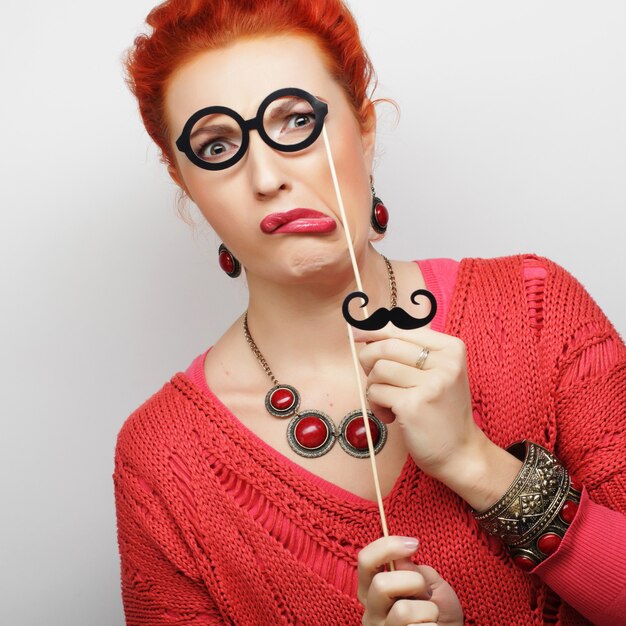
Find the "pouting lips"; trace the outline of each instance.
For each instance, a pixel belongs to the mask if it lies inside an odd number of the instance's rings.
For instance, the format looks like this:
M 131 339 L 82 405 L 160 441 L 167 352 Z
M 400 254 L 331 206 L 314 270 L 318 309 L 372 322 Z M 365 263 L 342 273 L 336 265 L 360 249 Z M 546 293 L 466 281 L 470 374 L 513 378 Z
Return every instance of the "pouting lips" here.
M 297 208 L 286 212 L 280 213 L 273 213 L 265 217 L 260 223 L 260 228 L 264 233 L 269 234 L 274 232 L 282 226 L 291 222 L 298 220 L 305 220 L 314 224 L 319 221 L 319 225 L 324 231 L 334 230 L 336 224 L 333 218 L 321 212 L 311 209 L 301 208 Z

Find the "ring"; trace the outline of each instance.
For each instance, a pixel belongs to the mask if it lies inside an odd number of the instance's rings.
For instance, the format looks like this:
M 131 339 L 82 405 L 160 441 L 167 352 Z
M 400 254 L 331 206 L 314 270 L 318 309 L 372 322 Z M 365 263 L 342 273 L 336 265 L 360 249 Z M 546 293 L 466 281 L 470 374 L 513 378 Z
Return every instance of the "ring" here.
M 422 370 L 425 362 L 429 354 L 429 350 L 427 348 L 423 347 L 415 363 L 415 368 Z

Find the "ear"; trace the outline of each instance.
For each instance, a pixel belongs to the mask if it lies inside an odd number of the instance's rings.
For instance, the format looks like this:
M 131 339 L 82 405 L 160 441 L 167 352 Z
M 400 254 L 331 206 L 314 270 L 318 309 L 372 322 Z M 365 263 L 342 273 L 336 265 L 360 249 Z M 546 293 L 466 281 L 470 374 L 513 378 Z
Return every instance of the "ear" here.
M 377 122 L 375 109 L 373 104 L 368 98 L 363 102 L 362 111 L 364 112 L 366 120 L 364 127 L 361 133 L 364 156 L 365 160 L 370 171 L 371 171 L 375 152 L 376 136 L 376 126 Z
M 175 166 L 170 164 L 167 168 L 169 175 L 176 185 L 180 187 L 189 198 L 193 201 L 193 199 L 190 194 L 180 174 Z

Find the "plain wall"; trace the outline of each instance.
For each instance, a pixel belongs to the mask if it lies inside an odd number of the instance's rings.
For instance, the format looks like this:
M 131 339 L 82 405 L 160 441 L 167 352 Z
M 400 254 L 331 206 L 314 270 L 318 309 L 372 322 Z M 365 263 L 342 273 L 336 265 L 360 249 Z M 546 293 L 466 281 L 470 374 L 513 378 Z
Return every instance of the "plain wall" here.
M 245 306 L 245 284 L 225 278 L 216 264 L 217 240 L 208 228 L 191 229 L 176 216 L 176 191 L 140 122 L 135 103 L 123 82 L 120 57 L 140 29 L 152 1 L 109 0 L 106 4 L 5 0 L 0 23 L 0 61 L 2 65 L 0 229 L 2 432 L 0 451 L 2 492 L 0 594 L 0 623 L 9 625 L 108 626 L 122 624 L 112 479 L 115 437 L 126 416 L 213 341 Z M 533 251 L 556 260 L 581 280 L 622 334 L 626 331 L 626 309 L 621 283 L 626 257 L 623 241 L 626 192 L 626 4 L 621 0 L 540 2 L 351 0 L 380 80 L 376 96 L 393 98 L 403 111 L 396 127 L 393 107 L 380 105 L 376 190 L 392 212 L 389 234 L 379 249 L 393 258 L 493 256 Z

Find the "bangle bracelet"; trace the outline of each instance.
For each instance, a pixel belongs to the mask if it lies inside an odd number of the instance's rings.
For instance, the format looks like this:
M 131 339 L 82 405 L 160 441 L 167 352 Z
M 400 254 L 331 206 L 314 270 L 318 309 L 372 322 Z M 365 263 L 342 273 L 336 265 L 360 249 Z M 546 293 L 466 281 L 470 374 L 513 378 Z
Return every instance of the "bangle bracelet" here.
M 500 538 L 506 545 L 515 563 L 523 570 L 530 571 L 557 550 L 565 533 L 575 516 L 580 500 L 581 486 L 572 479 L 556 457 L 546 449 L 535 443 L 524 440 L 507 447 L 507 451 L 523 461 L 523 466 L 507 492 L 485 512 L 480 513 L 473 511 L 474 517 L 487 532 Z

